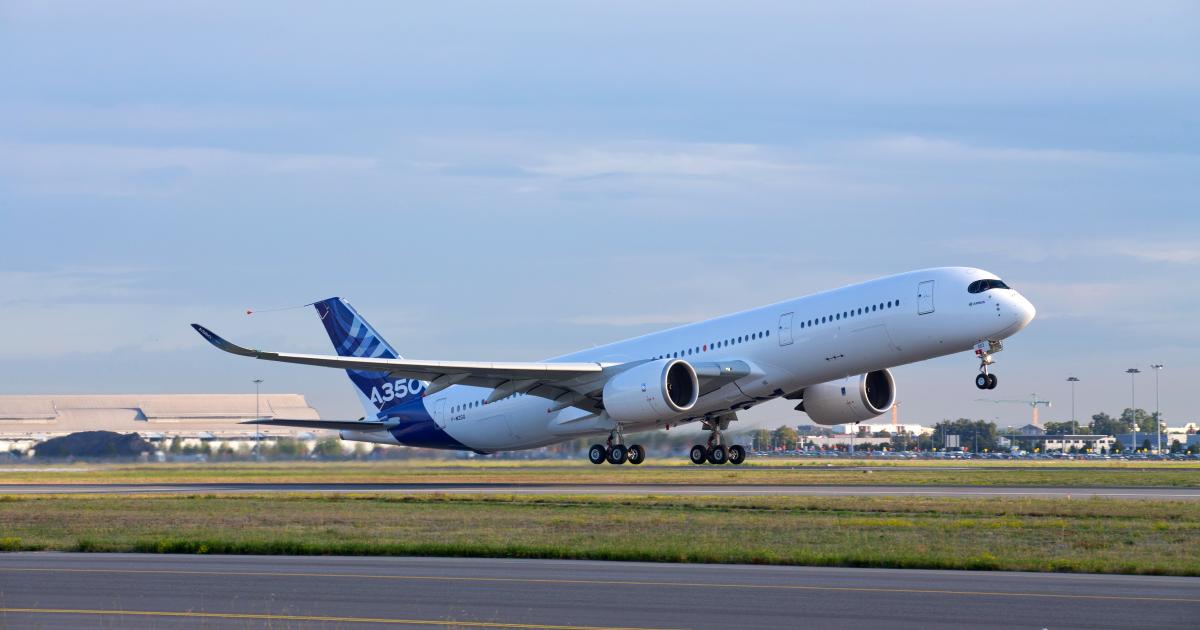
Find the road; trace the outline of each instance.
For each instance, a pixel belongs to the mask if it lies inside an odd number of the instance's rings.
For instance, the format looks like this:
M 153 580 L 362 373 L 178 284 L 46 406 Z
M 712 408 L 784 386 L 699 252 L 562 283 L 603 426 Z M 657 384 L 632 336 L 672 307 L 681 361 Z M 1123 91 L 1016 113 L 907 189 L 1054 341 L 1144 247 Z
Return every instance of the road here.
M 102 554 L 13 553 L 0 555 L 0 628 L 154 627 L 350 627 L 364 625 L 473 628 L 859 628 L 863 627 L 924 628 L 999 627 L 1065 628 L 1193 627 L 1200 616 L 1200 578 L 718 565 L 694 565 L 509 559 L 209 556 Z
M 211 494 L 306 493 L 499 494 L 539 495 L 554 494 L 617 495 L 788 496 L 918 496 L 973 497 L 1111 498 L 1119 499 L 1200 500 L 1200 488 L 1074 487 L 903 486 L 873 485 L 785 485 L 601 484 L 415 483 L 183 483 L 118 484 L 0 484 L 0 494 Z

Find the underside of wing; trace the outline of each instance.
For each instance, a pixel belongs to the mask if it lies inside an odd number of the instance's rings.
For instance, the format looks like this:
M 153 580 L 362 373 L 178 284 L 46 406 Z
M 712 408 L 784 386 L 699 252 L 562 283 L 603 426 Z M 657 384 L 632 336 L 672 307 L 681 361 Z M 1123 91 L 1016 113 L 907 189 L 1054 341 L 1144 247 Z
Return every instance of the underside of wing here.
M 263 360 L 362 371 L 385 373 L 398 378 L 408 378 L 427 382 L 426 395 L 432 395 L 452 385 L 463 385 L 492 388 L 491 402 L 518 393 L 558 400 L 573 393 L 586 395 L 596 391 L 598 383 L 602 384 L 608 364 L 575 362 L 567 363 L 438 361 L 300 354 L 276 352 L 246 348 L 228 341 L 201 325 L 192 324 L 193 328 L 215 347 L 229 353 Z
M 317 420 L 305 419 L 266 418 L 241 422 L 247 424 L 271 426 L 282 426 L 315 430 L 375 431 L 390 428 L 394 423 L 378 421 L 356 420 Z

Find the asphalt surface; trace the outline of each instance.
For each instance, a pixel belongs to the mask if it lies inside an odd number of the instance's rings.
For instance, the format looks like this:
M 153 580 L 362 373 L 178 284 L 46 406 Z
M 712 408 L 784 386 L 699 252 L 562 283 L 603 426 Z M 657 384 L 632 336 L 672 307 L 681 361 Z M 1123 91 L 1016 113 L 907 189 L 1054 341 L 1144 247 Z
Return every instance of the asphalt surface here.
M 1200 578 L 715 565 L 698 565 L 503 559 L 212 556 L 18 553 L 0 555 L 0 628 L 74 628 L 251 627 L 322 628 L 379 625 L 470 628 L 863 628 L 960 628 L 965 627 L 1074 628 L 1193 627 L 1200 616 Z
M 196 483 L 118 484 L 0 484 L 0 494 L 224 494 L 301 493 L 496 494 L 542 495 L 551 494 L 613 495 L 786 496 L 892 496 L 1100 498 L 1155 500 L 1200 500 L 1200 488 L 1095 487 L 994 487 L 972 486 L 801 485 L 765 485 L 621 484 L 396 483 Z

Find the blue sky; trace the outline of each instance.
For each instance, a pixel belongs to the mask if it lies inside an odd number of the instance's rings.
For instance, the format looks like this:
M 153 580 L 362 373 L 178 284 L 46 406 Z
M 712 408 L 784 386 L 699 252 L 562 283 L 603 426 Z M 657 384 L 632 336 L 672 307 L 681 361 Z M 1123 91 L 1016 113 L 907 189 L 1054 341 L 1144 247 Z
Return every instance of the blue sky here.
M 302 391 L 328 417 L 359 415 L 352 388 L 336 371 L 235 360 L 209 349 L 186 325 L 199 320 L 237 341 L 298 351 L 327 352 L 323 331 L 308 309 L 244 316 L 244 309 L 300 304 L 336 294 L 351 300 L 406 357 L 530 360 L 897 271 L 946 264 L 974 265 L 996 272 L 1037 304 L 1040 318 L 997 357 L 1002 397 L 1054 399 L 1053 418 L 1069 414 L 1068 374 L 1079 375 L 1079 415 L 1128 406 L 1127 367 L 1162 362 L 1162 407 L 1168 420 L 1198 419 L 1186 394 L 1200 376 L 1200 296 L 1200 8 L 1189 2 L 1109 3 L 1084 2 L 746 3 L 439 3 L 433 8 L 397 3 L 69 3 L 7 1 L 0 8 L 0 393 L 249 391 L 256 375 L 273 391 Z M 974 416 L 1020 425 L 1028 409 L 975 402 L 974 360 L 965 354 L 897 369 L 904 421 Z M 772 426 L 804 419 L 780 403 L 752 412 L 750 420 Z M 1138 405 L 1153 404 L 1150 374 L 1138 382 Z

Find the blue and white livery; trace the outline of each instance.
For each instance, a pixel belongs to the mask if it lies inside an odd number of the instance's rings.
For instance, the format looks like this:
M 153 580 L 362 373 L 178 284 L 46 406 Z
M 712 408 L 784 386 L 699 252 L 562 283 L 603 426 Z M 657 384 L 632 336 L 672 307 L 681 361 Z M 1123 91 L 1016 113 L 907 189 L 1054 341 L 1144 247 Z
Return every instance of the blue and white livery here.
M 642 463 L 646 452 L 639 444 L 626 444 L 628 434 L 699 422 L 709 431 L 708 441 L 691 449 L 693 463 L 741 463 L 746 455 L 741 446 L 724 446 L 721 436 L 740 411 L 780 396 L 793 401 L 816 423 L 830 425 L 863 421 L 888 411 L 895 401 L 896 387 L 889 368 L 959 352 L 974 351 L 980 366 L 974 383 L 981 389 L 995 389 L 998 379 L 988 370 L 1004 339 L 1022 330 L 1036 315 L 1032 304 L 990 272 L 968 267 L 945 267 L 900 274 L 774 304 L 533 363 L 406 360 L 342 298 L 330 298 L 313 304 L 338 356 L 283 353 L 248 349 L 231 343 L 198 324 L 192 326 L 212 344 L 227 352 L 260 359 L 346 369 L 367 414 L 357 421 L 271 419 L 262 423 L 340 431 L 342 439 L 398 445 L 491 452 L 526 449 L 589 436 L 605 438 L 589 450 L 593 463 Z

